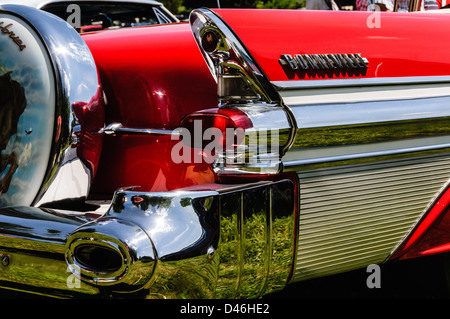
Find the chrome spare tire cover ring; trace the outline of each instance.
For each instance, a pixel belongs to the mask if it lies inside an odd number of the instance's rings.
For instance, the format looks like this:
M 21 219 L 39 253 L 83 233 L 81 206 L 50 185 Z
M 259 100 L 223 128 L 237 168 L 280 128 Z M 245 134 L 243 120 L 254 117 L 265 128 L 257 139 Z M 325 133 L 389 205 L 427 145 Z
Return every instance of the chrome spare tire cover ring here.
M 0 177 L 0 207 L 11 206 L 38 206 L 47 203 L 69 199 L 87 197 L 92 176 L 92 169 L 87 161 L 83 161 L 72 142 L 75 133 L 83 129 L 74 109 L 75 105 L 95 105 L 99 108 L 103 108 L 102 93 L 97 71 L 92 55 L 80 35 L 65 21 L 51 14 L 29 7 L 14 5 L 2 5 L 0 11 L 0 92 L 9 92 L 1 95 L 0 102 L 0 144 L 1 148 Z M 77 168 L 76 178 L 65 173 L 64 166 L 70 162 L 71 169 Z

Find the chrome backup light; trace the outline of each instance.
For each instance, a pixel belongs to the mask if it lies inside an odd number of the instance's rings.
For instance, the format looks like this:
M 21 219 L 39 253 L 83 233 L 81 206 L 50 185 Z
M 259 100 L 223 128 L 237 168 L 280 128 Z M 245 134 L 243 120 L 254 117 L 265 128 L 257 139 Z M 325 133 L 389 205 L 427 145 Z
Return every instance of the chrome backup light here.
M 201 40 L 201 44 L 203 48 L 206 52 L 211 53 L 215 51 L 217 49 L 219 40 L 218 39 L 217 33 L 213 30 L 207 29 L 203 34 Z
M 218 96 L 220 101 L 223 101 L 223 103 L 237 103 L 235 104 L 244 103 L 260 99 L 262 97 L 254 91 L 250 83 L 246 80 L 242 74 L 234 74 L 230 73 L 224 73 L 219 76 L 218 87 Z

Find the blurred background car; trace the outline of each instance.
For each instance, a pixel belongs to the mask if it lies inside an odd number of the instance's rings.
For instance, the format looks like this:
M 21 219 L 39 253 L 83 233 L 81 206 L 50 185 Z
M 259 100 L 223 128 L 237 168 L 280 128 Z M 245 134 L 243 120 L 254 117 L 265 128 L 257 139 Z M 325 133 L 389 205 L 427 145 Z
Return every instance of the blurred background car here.
M 65 20 L 75 26 L 73 22 L 77 22 L 77 30 L 80 32 L 99 31 L 98 30 L 160 24 L 174 23 L 179 21 L 170 11 L 166 9 L 162 3 L 151 0 L 99 0 L 95 1 L 83 0 L 70 1 L 52 0 L 17 0 L 11 1 L 5 0 L 1 0 L 0 4 L 19 4 L 34 7 L 51 13 Z M 79 18 L 72 15 L 79 13 Z

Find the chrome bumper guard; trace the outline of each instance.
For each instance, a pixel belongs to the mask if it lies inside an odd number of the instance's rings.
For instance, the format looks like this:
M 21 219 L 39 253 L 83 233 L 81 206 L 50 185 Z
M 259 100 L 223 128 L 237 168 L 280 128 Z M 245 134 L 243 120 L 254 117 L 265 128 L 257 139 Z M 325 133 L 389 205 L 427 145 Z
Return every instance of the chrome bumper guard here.
M 212 183 L 169 192 L 140 192 L 128 189 L 118 190 L 115 194 L 108 210 L 102 217 L 94 218 L 91 213 L 63 212 L 41 208 L 26 207 L 4 208 L 0 210 L 0 287 L 54 296 L 71 297 L 139 296 L 149 298 L 253 298 L 283 288 L 291 275 L 295 249 L 294 242 L 296 226 L 294 184 L 289 179 L 275 182 L 263 182 L 250 184 L 230 185 Z

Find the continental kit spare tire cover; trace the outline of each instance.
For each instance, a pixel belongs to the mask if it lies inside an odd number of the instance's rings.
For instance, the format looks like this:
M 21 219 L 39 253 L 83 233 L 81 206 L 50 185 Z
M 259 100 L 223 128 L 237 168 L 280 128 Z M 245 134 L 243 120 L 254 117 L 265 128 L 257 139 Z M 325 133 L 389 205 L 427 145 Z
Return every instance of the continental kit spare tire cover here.
M 1 126 L 0 145 L 1 149 L 0 184 L 0 205 L 28 205 L 33 201 L 41 186 L 48 165 L 53 133 L 55 116 L 55 82 L 50 59 L 42 42 L 34 30 L 19 18 L 10 14 L 0 13 L 0 120 Z
M 73 124 L 80 124 L 72 109 L 72 105 L 79 104 L 88 105 L 98 93 L 99 85 L 98 74 L 90 52 L 78 33 L 68 24 L 55 16 L 33 8 L 15 5 L 1 5 L 0 10 L 0 149 L 1 153 L 0 168 L 0 207 L 9 206 L 28 206 L 36 202 L 57 174 L 59 164 L 62 160 L 64 147 L 71 144 Z M 65 185 L 70 186 L 70 180 Z

